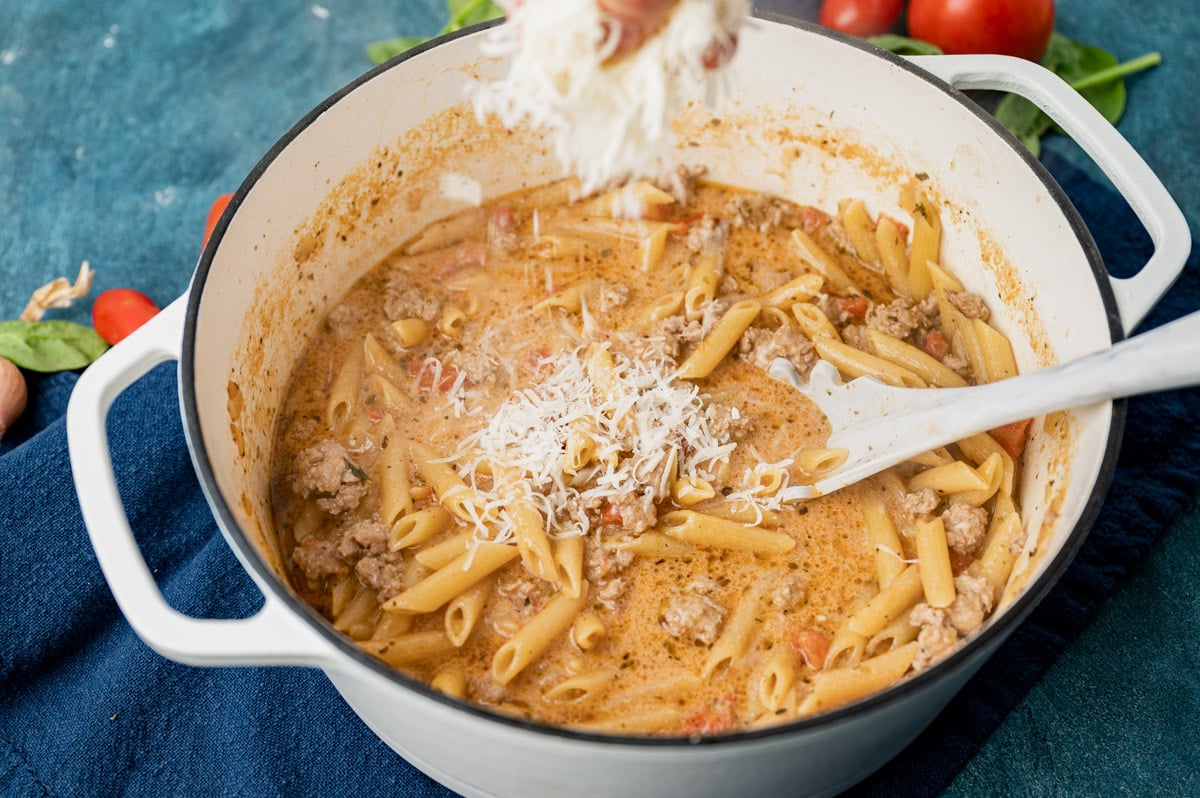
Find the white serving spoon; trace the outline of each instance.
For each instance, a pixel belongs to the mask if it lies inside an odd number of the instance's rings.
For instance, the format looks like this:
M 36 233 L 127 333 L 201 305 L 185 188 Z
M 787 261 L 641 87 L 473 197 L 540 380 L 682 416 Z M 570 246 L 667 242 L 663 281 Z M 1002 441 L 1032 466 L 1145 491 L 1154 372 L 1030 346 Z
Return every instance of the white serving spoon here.
M 780 494 L 787 501 L 811 499 L 846 487 L 907 459 L 995 427 L 1058 410 L 1068 409 L 1106 400 L 1200 384 L 1200 311 L 1079 359 L 993 383 L 963 388 L 912 389 L 889 386 L 874 378 L 862 377 L 842 384 L 835 366 L 822 360 L 813 369 L 806 384 L 789 360 L 777 358 L 768 372 L 775 378 L 790 384 L 814 401 L 827 417 L 833 430 L 826 447 L 848 451 L 845 461 L 813 484 L 786 487 Z

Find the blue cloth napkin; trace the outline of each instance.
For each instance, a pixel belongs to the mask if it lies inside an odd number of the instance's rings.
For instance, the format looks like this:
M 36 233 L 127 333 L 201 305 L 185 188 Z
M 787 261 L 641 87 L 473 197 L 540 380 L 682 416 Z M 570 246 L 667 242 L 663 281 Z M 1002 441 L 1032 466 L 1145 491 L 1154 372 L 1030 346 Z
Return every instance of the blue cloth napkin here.
M 117 609 L 100 572 L 80 517 L 69 469 L 63 414 L 76 375 L 61 374 L 31 379 L 31 409 L 0 445 L 0 791 L 7 796 L 86 795 L 326 796 L 339 795 L 447 796 L 451 794 L 394 755 L 352 714 L 320 672 L 296 668 L 195 669 L 163 659 L 141 643 Z M 851 792 L 857 796 L 932 796 L 940 792 L 1081 629 L 1103 599 L 1162 531 L 1200 492 L 1200 435 L 1188 409 L 1200 406 L 1200 391 L 1188 389 L 1130 400 L 1123 452 L 1108 501 L 1077 559 L 1050 595 L 911 748 Z M 110 418 L 114 463 L 122 496 L 145 557 L 168 600 L 181 612 L 202 617 L 243 617 L 253 613 L 262 600 L 220 536 L 197 484 L 182 436 L 173 367 L 161 365 L 119 397 Z M 1110 267 L 1119 272 L 1137 268 L 1149 256 L 1150 242 L 1124 201 L 1050 153 L 1047 163 L 1089 223 Z M 1145 325 L 1156 325 L 1200 307 L 1200 266 L 1194 253 L 1182 277 Z

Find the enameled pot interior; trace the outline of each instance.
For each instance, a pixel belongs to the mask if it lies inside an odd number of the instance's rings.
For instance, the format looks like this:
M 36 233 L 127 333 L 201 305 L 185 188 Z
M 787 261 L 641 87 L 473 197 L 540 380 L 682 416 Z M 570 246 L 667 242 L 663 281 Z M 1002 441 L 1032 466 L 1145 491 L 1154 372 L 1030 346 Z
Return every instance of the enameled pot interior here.
M 192 283 L 179 376 L 185 428 L 202 486 L 232 547 L 256 581 L 313 624 L 345 660 L 438 701 L 453 703 L 364 654 L 295 596 L 280 575 L 282 557 L 271 530 L 268 472 L 275 415 L 306 336 L 359 275 L 424 225 L 463 206 L 438 192 L 439 176 L 449 169 L 473 177 L 489 198 L 563 176 L 547 142 L 526 130 L 516 134 L 477 121 L 462 100 L 466 81 L 502 74 L 502 65 L 479 54 L 480 32 L 423 47 L 353 82 L 297 124 L 266 156 L 242 185 L 202 257 Z M 706 164 L 715 180 L 831 209 L 844 197 L 864 197 L 873 212 L 899 214 L 898 186 L 918 176 L 944 203 L 943 263 L 993 306 L 994 323 L 1012 339 L 1020 367 L 1027 370 L 1103 348 L 1121 336 L 1106 271 L 1082 221 L 1048 173 L 973 103 L 892 55 L 812 26 L 759 19 L 747 28 L 729 78 L 728 100 L 714 112 L 697 103 L 685 113 L 677 131 L 685 162 Z M 861 711 L 967 664 L 971 652 L 1009 633 L 1062 573 L 1093 520 L 1115 465 L 1122 407 L 1107 405 L 1073 413 L 1052 414 L 1031 441 L 1021 500 L 1031 542 L 1018 568 L 1025 573 L 1006 594 L 1006 606 L 970 644 L 934 668 L 858 704 L 793 724 L 720 738 L 733 739 L 793 732 Z M 458 703 L 467 712 L 560 735 L 577 734 L 496 715 Z M 640 744 L 671 745 L 681 741 L 637 738 Z

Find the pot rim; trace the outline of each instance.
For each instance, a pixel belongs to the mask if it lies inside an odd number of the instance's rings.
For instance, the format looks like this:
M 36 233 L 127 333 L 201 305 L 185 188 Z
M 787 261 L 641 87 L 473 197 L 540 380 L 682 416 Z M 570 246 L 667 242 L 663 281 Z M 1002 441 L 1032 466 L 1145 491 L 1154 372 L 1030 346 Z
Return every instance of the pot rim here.
M 184 428 L 197 473 L 218 524 L 260 587 L 302 617 L 346 659 L 416 694 L 472 716 L 519 730 L 573 741 L 642 747 L 671 748 L 742 743 L 769 738 L 778 739 L 859 718 L 884 705 L 919 692 L 941 679 L 975 666 L 980 652 L 1004 639 L 1018 627 L 1057 583 L 1074 558 L 1095 521 L 1114 475 L 1125 421 L 1126 400 L 1112 401 L 1110 428 L 1101 465 L 1091 493 L 1076 524 L 1043 572 L 1002 615 L 944 660 L 876 694 L 836 709 L 776 726 L 705 737 L 657 737 L 596 733 L 530 721 L 496 712 L 470 702 L 450 698 L 363 651 L 298 596 L 264 560 L 237 521 L 216 480 L 214 468 L 203 445 L 195 381 L 195 343 L 200 302 L 213 259 L 231 219 L 254 186 L 284 149 L 317 119 L 360 86 L 413 57 L 442 44 L 502 24 L 503 20 L 494 20 L 430 40 L 366 72 L 340 88 L 304 116 L 268 150 L 243 181 L 211 235 L 192 277 L 183 329 L 182 355 L 179 361 L 179 389 Z M 1064 215 L 1083 250 L 1098 285 L 1113 344 L 1125 337 L 1110 280 L 1098 249 L 1082 217 L 1048 170 L 1009 132 L 965 94 L 899 56 L 860 39 L 778 13 L 756 12 L 755 18 L 792 27 L 869 53 L 930 83 L 978 117 L 1010 146 L 1040 181 Z

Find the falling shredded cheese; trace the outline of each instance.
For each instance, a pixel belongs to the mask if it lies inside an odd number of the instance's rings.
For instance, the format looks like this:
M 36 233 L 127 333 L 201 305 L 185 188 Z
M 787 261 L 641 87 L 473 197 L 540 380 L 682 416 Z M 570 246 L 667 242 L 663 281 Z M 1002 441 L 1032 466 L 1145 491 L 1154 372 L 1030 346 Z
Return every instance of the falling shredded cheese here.
M 671 171 L 670 121 L 687 96 L 700 93 L 710 105 L 718 100 L 720 69 L 705 69 L 705 55 L 715 47 L 732 49 L 738 29 L 749 13 L 749 0 L 679 0 L 663 25 L 634 53 L 613 59 L 619 25 L 607 26 L 595 0 L 511 0 L 503 3 L 509 22 L 493 29 L 484 43 L 485 54 L 512 59 L 508 74 L 500 80 L 470 87 L 475 108 L 480 115 L 493 114 L 509 128 L 526 121 L 549 130 L 563 167 L 579 176 L 585 195 L 615 180 Z

